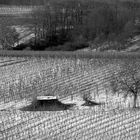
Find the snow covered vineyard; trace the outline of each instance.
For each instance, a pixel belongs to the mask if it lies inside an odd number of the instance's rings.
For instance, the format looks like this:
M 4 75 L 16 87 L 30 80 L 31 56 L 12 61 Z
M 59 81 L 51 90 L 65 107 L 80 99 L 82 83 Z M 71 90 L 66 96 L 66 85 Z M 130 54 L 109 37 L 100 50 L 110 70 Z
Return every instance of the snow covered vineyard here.
M 68 60 L 59 60 L 53 61 L 53 59 L 48 60 L 42 59 L 43 60 L 34 59 L 30 59 L 25 64 L 21 63 L 7 67 L 2 67 L 4 68 L 0 71 L 6 73 L 1 75 L 1 99 L 0 105 L 11 102 L 16 101 L 17 101 L 21 98 L 22 99 L 38 95 L 50 95 L 48 94 L 54 95 L 60 98 L 61 100 L 65 100 L 69 98 L 74 98 L 85 93 L 91 92 L 92 95 L 93 93 L 94 98 L 98 98 L 98 99 L 95 100 L 102 100 L 99 96 L 100 95 L 104 94 L 104 92 L 108 92 L 109 92 L 109 88 L 108 91 L 106 89 L 106 87 L 110 83 L 108 83 L 111 70 L 113 70 L 111 71 L 117 70 L 117 64 L 115 68 L 112 64 L 100 67 L 98 63 L 96 61 L 97 64 L 93 64 L 90 62 L 82 61 L 80 62 L 78 59 L 76 63 L 73 59 L 69 63 Z M 91 67 L 91 70 L 87 68 Z M 105 99 L 102 95 L 103 100 L 104 100 Z M 87 63 L 91 63 L 91 65 L 89 64 Z M 80 63 L 83 63 L 83 65 L 81 64 Z
M 125 110 L 121 110 L 115 113 L 111 111 L 110 112 L 96 113 L 95 115 L 95 112 L 91 110 L 81 110 L 77 111 L 73 111 L 53 112 L 40 112 L 34 113 L 15 111 L 11 112 L 5 111 L 0 113 L 1 116 L 3 116 L 3 120 L 1 120 L 0 124 L 0 139 L 6 139 L 4 140 L 11 139 L 18 139 L 16 140 L 23 139 L 45 139 L 52 139 L 50 140 L 57 139 L 70 139 L 68 140 L 74 139 L 78 140 L 81 139 L 86 140 L 93 139 L 100 140 L 98 139 L 105 140 L 112 140 L 110 139 L 117 140 L 126 140 L 130 139 L 131 140 L 136 139 L 134 140 L 139 140 L 140 136 L 140 116 L 139 118 L 140 113 L 139 111 Z
M 45 58 L 41 57 L 40 58 L 30 57 L 0 57 L 0 85 L 1 83 L 0 92 L 0 139 L 4 140 L 37 139 L 62 139 L 74 139 L 93 140 L 106 139 L 104 140 L 119 139 L 123 140 L 132 139 L 140 140 L 140 120 L 139 116 L 140 114 L 139 109 L 135 110 L 129 108 L 131 104 L 128 99 L 124 103 L 124 97 L 112 94 L 112 90 L 110 86 L 111 74 L 113 72 L 117 73 L 120 69 L 122 62 L 120 59 L 107 59 L 67 58 L 53 58 L 49 57 Z M 76 105 L 68 110 L 54 111 L 36 111 L 24 110 L 23 108 L 31 105 L 33 100 L 38 96 L 47 96 L 45 95 L 55 96 L 63 103 L 73 103 Z M 100 103 L 100 105 L 92 106 L 82 106 L 83 100 L 82 95 L 90 93 L 93 101 Z

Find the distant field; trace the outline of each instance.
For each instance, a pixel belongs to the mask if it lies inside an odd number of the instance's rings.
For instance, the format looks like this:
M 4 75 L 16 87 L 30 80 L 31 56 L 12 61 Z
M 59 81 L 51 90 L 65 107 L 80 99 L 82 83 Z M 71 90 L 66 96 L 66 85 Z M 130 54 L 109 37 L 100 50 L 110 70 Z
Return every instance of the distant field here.
M 39 6 L 4 6 L 0 5 L 0 15 L 7 15 L 16 16 L 17 14 L 17 16 L 25 14 L 30 14 L 31 13 L 33 9 L 37 8 Z

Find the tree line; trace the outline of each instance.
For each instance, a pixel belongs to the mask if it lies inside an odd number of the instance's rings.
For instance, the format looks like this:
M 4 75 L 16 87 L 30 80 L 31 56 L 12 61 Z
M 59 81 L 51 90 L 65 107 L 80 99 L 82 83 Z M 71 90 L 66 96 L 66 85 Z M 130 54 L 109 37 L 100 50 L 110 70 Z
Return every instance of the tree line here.
M 66 3 L 53 3 L 53 7 L 51 4 L 46 5 L 44 9 L 40 8 L 34 11 L 33 12 L 33 23 L 35 35 L 34 45 L 34 49 L 43 49 L 46 47 L 52 46 L 63 45 L 64 43 L 72 40 L 72 33 L 74 29 L 75 31 L 76 26 L 79 26 L 83 24 L 83 17 L 85 13 L 84 12 L 81 6 L 81 5 L 76 2 L 73 1 L 73 5 L 69 5 Z
M 33 22 L 35 34 L 35 39 L 33 49 L 43 49 L 47 47 L 54 46 L 59 46 L 66 45 L 65 49 L 68 50 L 78 49 L 84 47 L 90 46 L 95 49 L 102 45 L 102 44 L 107 43 L 108 50 L 110 48 L 119 50 L 124 49 L 128 39 L 133 37 L 134 35 L 139 34 L 140 30 L 139 25 L 136 25 L 136 19 L 140 19 L 140 3 L 136 1 L 119 2 L 118 0 L 111 3 L 104 2 L 100 2 L 88 0 L 86 2 L 81 0 L 76 1 L 72 0 L 65 1 L 65 0 L 59 1 L 53 1 L 46 4 L 44 9 L 38 9 L 33 12 Z
M 99 47 L 101 51 L 105 49 L 110 49 L 120 50 L 126 48 L 127 40 L 140 33 L 140 25 L 136 24 L 136 20 L 140 20 L 140 4 L 137 0 L 129 1 L 125 1 L 123 2 L 119 0 L 110 1 L 106 1 L 86 0 L 87 1 L 81 0 L 58 0 L 60 1 L 54 0 L 43 0 L 44 5 L 33 10 L 31 16 L 31 23 L 34 30 L 35 37 L 28 45 L 34 50 L 43 50 L 47 48 L 53 48 L 56 50 L 62 49 L 63 50 L 74 50 L 82 48 L 89 46 L 93 49 L 98 49 Z

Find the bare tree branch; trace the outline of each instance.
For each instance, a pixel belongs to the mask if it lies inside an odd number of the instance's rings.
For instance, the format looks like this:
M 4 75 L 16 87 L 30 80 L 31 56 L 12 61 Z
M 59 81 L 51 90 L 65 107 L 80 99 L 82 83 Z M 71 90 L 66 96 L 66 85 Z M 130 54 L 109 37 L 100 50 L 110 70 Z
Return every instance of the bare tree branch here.
M 131 61 L 133 62 L 125 62 L 121 67 L 121 71 L 117 74 L 112 76 L 112 82 L 113 80 L 115 84 L 116 82 L 117 88 L 115 89 L 121 93 L 118 94 L 124 94 L 124 98 L 126 98 L 130 95 L 134 97 L 134 106 L 132 107 L 136 107 L 136 101 L 139 93 L 140 87 L 140 79 L 138 74 L 139 72 L 138 63 L 137 65 L 135 61 Z M 111 84 L 111 85 L 113 89 L 113 84 Z M 122 92 L 119 91 L 124 91 Z M 115 77 L 117 78 L 114 78 Z

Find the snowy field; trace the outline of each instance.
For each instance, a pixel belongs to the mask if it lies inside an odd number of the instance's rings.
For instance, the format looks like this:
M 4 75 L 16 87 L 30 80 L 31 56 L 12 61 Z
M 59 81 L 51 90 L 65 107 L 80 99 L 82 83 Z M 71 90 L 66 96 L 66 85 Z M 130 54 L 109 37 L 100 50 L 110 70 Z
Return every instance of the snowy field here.
M 0 57 L 0 81 L 1 85 L 0 92 L 0 139 L 4 140 L 11 139 L 17 140 L 22 139 L 48 139 L 52 140 L 61 139 L 80 140 L 78 139 L 89 140 L 112 140 L 122 140 L 127 139 L 134 140 L 139 140 L 140 136 L 140 114 L 139 109 L 132 109 L 133 102 L 128 97 L 125 102 L 123 96 L 114 95 L 109 85 L 111 71 L 119 71 L 122 60 L 114 59 L 100 59 L 60 58 L 49 58 L 17 57 Z M 76 104 L 71 109 L 58 111 L 23 111 L 22 108 L 30 105 L 37 96 L 45 96 L 47 95 L 56 96 L 63 104 Z M 100 105 L 92 106 L 81 106 L 85 102 L 82 95 L 90 93 L 94 102 L 101 103 Z

